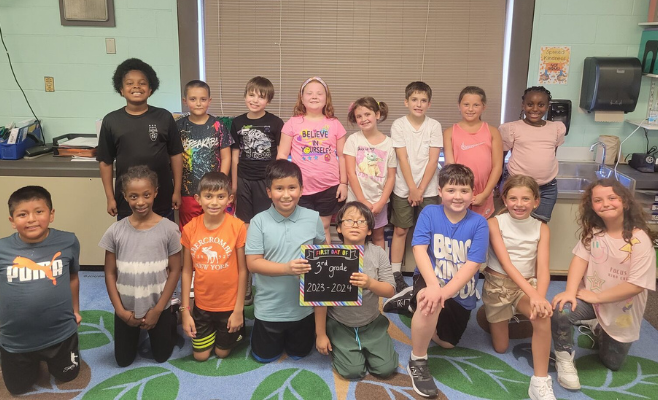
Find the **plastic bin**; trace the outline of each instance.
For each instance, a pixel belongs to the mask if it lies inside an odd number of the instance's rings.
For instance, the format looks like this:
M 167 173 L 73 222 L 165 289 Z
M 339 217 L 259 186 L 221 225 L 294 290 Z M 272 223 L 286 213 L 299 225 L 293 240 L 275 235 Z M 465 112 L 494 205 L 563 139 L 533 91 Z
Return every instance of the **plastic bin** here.
M 23 158 L 27 149 L 38 144 L 36 141 L 29 136 L 26 136 L 26 138 L 20 142 L 13 144 L 8 144 L 4 142 L 0 143 L 0 159 L 7 160 L 17 160 Z M 35 121 L 35 123 L 27 127 L 29 133 L 38 138 L 42 138 L 41 127 Z

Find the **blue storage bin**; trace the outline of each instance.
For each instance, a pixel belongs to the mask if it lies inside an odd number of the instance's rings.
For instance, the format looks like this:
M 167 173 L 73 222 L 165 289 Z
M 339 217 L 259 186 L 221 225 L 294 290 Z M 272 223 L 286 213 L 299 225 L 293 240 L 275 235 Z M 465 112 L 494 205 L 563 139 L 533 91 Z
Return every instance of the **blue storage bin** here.
M 37 145 L 37 142 L 28 135 L 25 139 L 20 142 L 13 144 L 8 144 L 4 142 L 0 143 L 0 159 L 7 160 L 17 160 L 24 157 L 26 149 Z M 38 138 L 42 138 L 41 128 L 36 122 L 28 127 L 27 128 L 29 133 Z

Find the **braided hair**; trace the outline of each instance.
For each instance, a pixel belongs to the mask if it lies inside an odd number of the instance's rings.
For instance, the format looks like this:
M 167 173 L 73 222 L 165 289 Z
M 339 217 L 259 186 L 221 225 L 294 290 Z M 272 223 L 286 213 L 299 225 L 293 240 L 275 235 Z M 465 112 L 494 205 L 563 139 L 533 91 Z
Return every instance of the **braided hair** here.
M 549 103 L 552 99 L 552 96 L 550 91 L 543 86 L 533 86 L 526 89 L 525 90 L 523 95 L 522 96 L 522 101 L 524 101 L 527 94 L 531 92 L 536 92 L 545 94 L 547 96 Z M 520 113 L 520 119 L 524 119 L 524 115 L 523 108 Z

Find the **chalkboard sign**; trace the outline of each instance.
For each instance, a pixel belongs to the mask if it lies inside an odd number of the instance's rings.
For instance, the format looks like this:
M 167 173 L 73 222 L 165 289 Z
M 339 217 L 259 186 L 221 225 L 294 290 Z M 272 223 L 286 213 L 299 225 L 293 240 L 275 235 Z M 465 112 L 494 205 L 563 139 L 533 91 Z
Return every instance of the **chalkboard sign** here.
M 350 276 L 354 273 L 363 271 L 363 245 L 301 245 L 301 253 L 303 258 L 309 261 L 312 270 L 300 277 L 300 305 L 305 306 L 360 306 L 362 302 L 362 289 L 350 284 Z

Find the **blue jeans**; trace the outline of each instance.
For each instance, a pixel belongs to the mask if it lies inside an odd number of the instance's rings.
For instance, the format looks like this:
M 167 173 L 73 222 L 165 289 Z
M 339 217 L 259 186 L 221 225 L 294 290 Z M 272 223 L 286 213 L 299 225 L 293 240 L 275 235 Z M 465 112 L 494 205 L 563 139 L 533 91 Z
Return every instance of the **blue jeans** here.
M 545 222 L 549 222 L 551 218 L 552 211 L 556 202 L 558 193 L 557 184 L 557 180 L 553 178 L 553 180 L 543 185 L 539 186 L 540 194 L 540 203 L 538 207 L 533 211 L 532 216 Z

